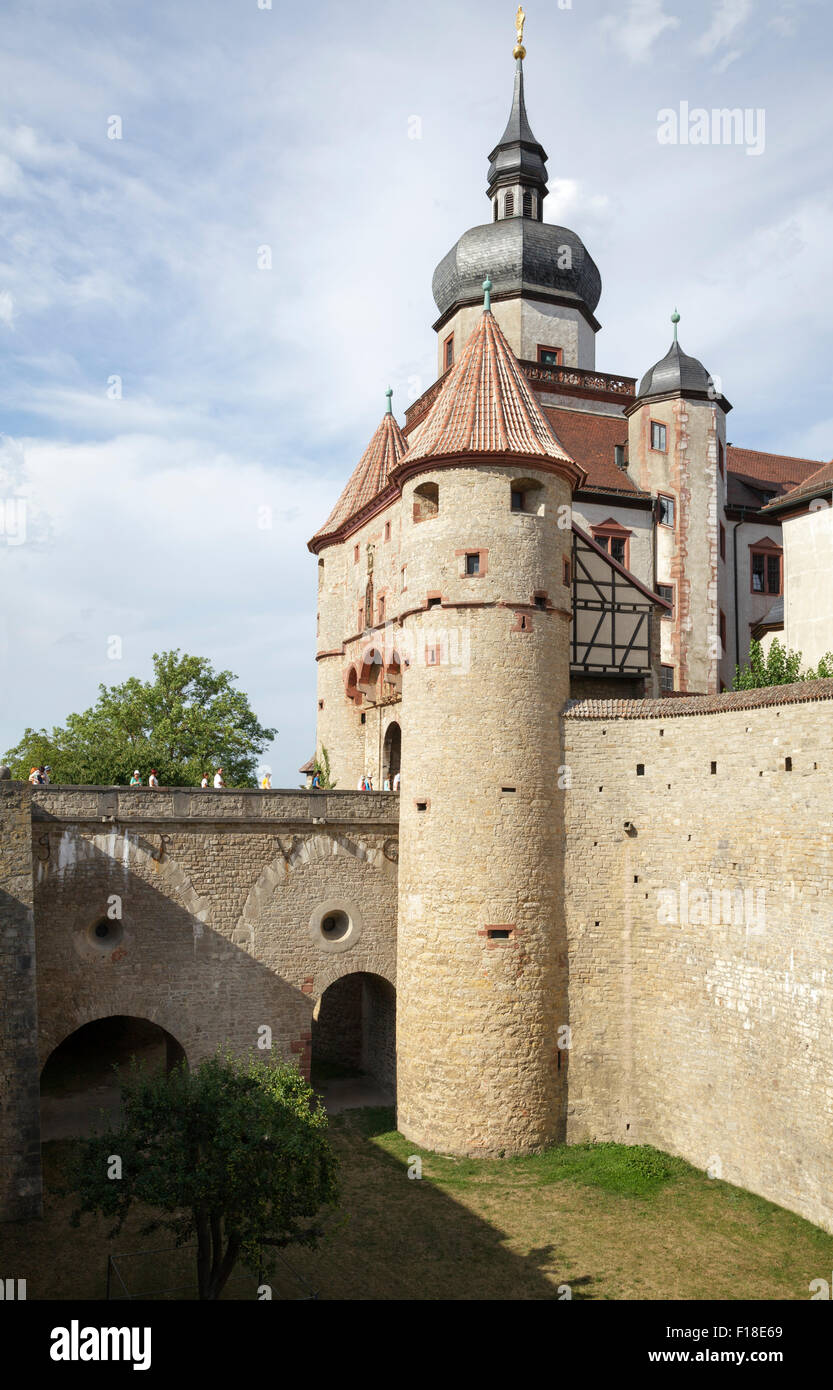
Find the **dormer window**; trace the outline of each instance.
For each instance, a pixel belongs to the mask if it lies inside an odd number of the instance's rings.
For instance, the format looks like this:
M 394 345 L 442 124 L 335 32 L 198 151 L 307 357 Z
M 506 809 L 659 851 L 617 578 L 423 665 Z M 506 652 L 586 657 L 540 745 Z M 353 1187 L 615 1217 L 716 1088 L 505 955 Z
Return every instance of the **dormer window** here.
M 504 216 L 508 218 L 514 215 L 514 194 L 510 191 L 505 194 L 504 201 Z

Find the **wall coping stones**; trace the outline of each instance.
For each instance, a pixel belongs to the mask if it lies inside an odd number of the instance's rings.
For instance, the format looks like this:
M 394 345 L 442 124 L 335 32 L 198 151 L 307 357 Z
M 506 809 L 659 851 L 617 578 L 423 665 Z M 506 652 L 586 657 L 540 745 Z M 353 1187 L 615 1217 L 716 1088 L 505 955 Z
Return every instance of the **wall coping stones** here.
M 610 700 L 586 700 L 572 703 L 564 709 L 565 719 L 597 720 L 638 719 L 661 718 L 665 720 L 681 717 L 738 711 L 792 704 L 833 700 L 833 678 L 755 689 L 727 692 L 717 695 L 693 695 L 654 699 Z
M 243 823 L 264 822 L 284 824 L 354 824 L 396 826 L 399 820 L 399 796 L 394 793 L 337 790 L 316 792 L 299 789 L 220 789 L 66 786 L 32 787 L 32 818 L 36 821 L 150 823 L 181 821 L 205 823 Z

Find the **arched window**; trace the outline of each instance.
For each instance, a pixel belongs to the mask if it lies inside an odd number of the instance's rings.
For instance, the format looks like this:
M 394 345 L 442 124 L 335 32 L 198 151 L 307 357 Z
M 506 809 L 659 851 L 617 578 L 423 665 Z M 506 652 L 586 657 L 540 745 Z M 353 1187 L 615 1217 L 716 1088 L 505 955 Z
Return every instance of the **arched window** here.
M 345 685 L 346 698 L 357 706 L 360 706 L 362 702 L 362 697 L 361 693 L 358 689 L 358 674 L 355 666 L 350 667 Z
M 514 194 L 510 191 L 505 194 L 504 203 L 504 217 L 510 217 L 514 215 Z
M 525 190 L 523 194 L 523 217 L 533 218 L 534 214 L 534 193 L 530 190 Z
M 378 684 L 384 665 L 382 652 L 376 648 L 372 647 L 366 649 L 362 657 L 361 667 L 358 677 L 358 683 L 359 689 L 372 699 L 376 698 Z
M 543 486 L 539 481 L 529 478 L 512 479 L 510 495 L 510 504 L 512 512 L 523 512 L 540 516 L 544 515 L 544 508 L 545 494 Z
M 425 482 L 414 489 L 413 518 L 415 524 L 435 517 L 439 511 L 439 489 L 437 484 L 432 482 Z

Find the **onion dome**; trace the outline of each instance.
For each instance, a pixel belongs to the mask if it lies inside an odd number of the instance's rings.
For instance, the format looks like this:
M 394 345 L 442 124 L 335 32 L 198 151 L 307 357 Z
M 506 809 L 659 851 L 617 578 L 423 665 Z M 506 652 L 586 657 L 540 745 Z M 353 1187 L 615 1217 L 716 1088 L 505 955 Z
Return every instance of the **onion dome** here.
M 717 396 L 711 375 L 699 360 L 684 353 L 677 342 L 677 327 L 680 317 L 676 309 L 670 318 L 675 328 L 673 341 L 665 357 L 655 364 L 643 377 L 639 387 L 638 398 L 654 397 L 680 394 L 711 398 Z
M 506 129 L 489 157 L 488 195 L 492 203 L 492 221 L 469 229 L 439 263 L 433 275 L 432 290 L 442 323 L 461 305 L 478 303 L 483 277 L 491 277 L 496 298 L 539 294 L 580 308 L 591 318 L 601 296 L 600 274 L 579 236 L 568 228 L 542 222 L 542 203 L 547 194 L 546 153 L 531 130 L 525 106 L 522 59 L 517 58 L 513 101 Z
M 385 414 L 329 517 L 310 542 L 310 549 L 318 550 L 320 542 L 333 539 L 349 521 L 370 504 L 385 487 L 393 470 L 406 452 L 407 443 L 393 414 L 391 404 L 392 390 L 387 388 L 388 406 Z
M 583 479 L 583 473 L 559 442 L 543 414 L 515 356 L 488 305 L 492 282 L 485 280 L 486 301 L 484 311 L 425 419 L 412 432 L 407 453 L 402 461 L 404 469 L 413 463 L 478 455 L 557 461 L 576 484 Z

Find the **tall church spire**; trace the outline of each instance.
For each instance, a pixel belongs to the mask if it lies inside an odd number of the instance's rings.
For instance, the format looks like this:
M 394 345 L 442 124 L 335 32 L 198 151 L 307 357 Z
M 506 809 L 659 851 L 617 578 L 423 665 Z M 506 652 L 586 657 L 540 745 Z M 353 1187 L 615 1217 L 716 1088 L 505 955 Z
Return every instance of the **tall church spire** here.
M 493 221 L 513 216 L 526 216 L 540 221 L 542 217 L 542 204 L 547 192 L 546 153 L 532 132 L 525 106 L 523 60 L 526 51 L 522 42 L 524 15 L 519 7 L 517 22 L 518 38 L 514 51 L 516 60 L 513 98 L 509 119 L 501 139 L 489 156 L 488 194 L 493 204 Z

